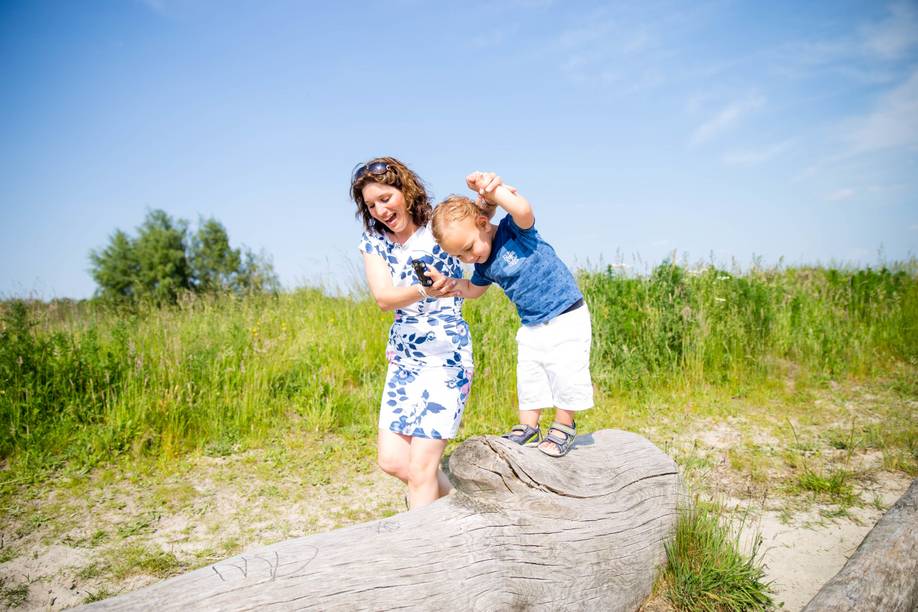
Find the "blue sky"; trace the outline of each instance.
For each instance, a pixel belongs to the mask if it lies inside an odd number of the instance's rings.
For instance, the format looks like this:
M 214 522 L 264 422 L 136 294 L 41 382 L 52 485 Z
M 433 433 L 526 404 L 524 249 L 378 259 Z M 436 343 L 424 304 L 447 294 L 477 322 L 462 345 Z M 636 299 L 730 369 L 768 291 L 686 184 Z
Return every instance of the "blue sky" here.
M 256 2 L 172 0 L 27 1 L 0 3 L 0 296 L 89 297 L 94 291 L 88 260 L 89 249 L 103 247 L 116 227 L 133 233 L 149 208 L 190 220 L 213 215 L 226 226 L 233 243 L 269 253 L 285 286 L 353 280 L 360 229 L 347 196 L 349 173 L 357 162 L 382 153 L 402 158 L 424 178 L 436 198 L 464 190 L 463 175 L 475 169 L 496 171 L 531 199 L 541 232 L 572 267 L 620 262 L 638 271 L 676 252 L 679 259 L 748 265 L 755 257 L 764 262 L 874 264 L 913 257 L 918 244 L 918 2 L 669 2 L 613 3 L 537 0 L 449 3 L 395 0 L 386 3 Z

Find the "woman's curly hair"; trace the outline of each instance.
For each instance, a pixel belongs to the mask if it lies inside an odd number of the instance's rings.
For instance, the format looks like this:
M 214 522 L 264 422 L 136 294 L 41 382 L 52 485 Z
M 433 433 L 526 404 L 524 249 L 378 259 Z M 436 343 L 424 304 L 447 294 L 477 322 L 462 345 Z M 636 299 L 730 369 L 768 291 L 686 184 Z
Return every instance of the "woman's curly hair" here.
M 400 161 L 392 157 L 376 157 L 356 167 L 352 175 L 350 190 L 350 196 L 357 206 L 356 217 L 360 220 L 367 231 L 374 230 L 381 234 L 389 230 L 384 224 L 371 216 L 364 200 L 362 190 L 367 183 L 374 182 L 389 185 L 401 191 L 406 203 L 406 208 L 414 223 L 419 227 L 426 225 L 431 218 L 432 208 L 425 186 L 419 176 Z M 359 170 L 379 162 L 387 164 L 387 170 L 381 174 L 373 174 L 366 172 L 359 177 L 356 176 Z

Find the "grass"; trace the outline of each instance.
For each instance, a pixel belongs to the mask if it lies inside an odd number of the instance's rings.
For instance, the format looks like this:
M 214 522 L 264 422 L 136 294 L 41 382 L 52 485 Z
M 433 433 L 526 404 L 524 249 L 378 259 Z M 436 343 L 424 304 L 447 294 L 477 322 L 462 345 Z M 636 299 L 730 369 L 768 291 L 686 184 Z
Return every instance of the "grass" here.
M 312 289 L 274 296 L 189 297 L 175 307 L 117 311 L 96 303 L 6 304 L 0 309 L 0 455 L 7 465 L 1 480 L 34 480 L 61 468 L 87 470 L 116 456 L 160 458 L 164 462 L 193 451 L 222 456 L 257 446 L 293 422 L 306 431 L 359 437 L 372 434 L 384 369 L 384 345 L 391 314 L 380 312 L 370 299 L 332 298 Z M 741 398 L 787 378 L 824 380 L 840 376 L 873 376 L 890 370 L 897 363 L 918 364 L 918 286 L 915 261 L 892 269 L 870 270 L 797 269 L 754 270 L 742 276 L 711 267 L 694 271 L 666 263 L 646 278 L 623 277 L 613 270 L 581 274 L 579 280 L 591 309 L 594 329 L 593 376 L 600 397 L 622 397 L 634 410 L 646 412 L 659 396 L 708 386 Z M 465 305 L 476 348 L 476 381 L 462 432 L 466 436 L 503 429 L 514 420 L 514 370 L 506 365 L 515 351 L 516 316 L 511 305 L 496 291 Z M 606 426 L 614 421 L 593 411 L 584 425 Z M 895 445 L 915 444 L 912 430 Z M 915 381 L 902 381 L 908 392 Z
M 0 601 L 9 609 L 18 607 L 24 603 L 28 597 L 30 588 L 28 583 L 18 583 L 8 584 L 8 580 L 0 576 Z
M 697 500 L 694 506 L 681 512 L 673 541 L 666 547 L 668 563 L 662 578 L 666 586 L 665 596 L 677 611 L 730 612 L 768 610 L 774 606 L 759 555 L 759 539 L 748 555 L 741 554 L 738 533 L 742 525 L 731 525 L 722 507 Z
M 0 517 L 20 556 L 41 542 L 60 542 L 89 551 L 95 561 L 83 567 L 80 579 L 110 584 L 134 574 L 164 576 L 232 554 L 251 544 L 386 516 L 402 510 L 400 495 L 372 504 L 360 491 L 374 471 L 375 422 L 385 369 L 385 336 L 392 317 L 365 297 L 341 298 L 306 289 L 273 296 L 190 297 L 173 307 L 116 310 L 92 302 L 0 303 Z M 853 465 L 861 456 L 878 456 L 878 468 L 918 476 L 918 264 L 912 261 L 877 270 L 840 270 L 819 268 L 755 269 L 743 274 L 710 267 L 693 270 L 667 263 L 646 277 L 628 277 L 608 268 L 578 275 L 592 313 L 594 338 L 591 366 L 598 406 L 577 420 L 583 431 L 612 427 L 639 432 L 675 457 L 695 491 L 752 499 L 781 497 L 782 503 L 830 505 L 823 516 L 861 505 L 870 471 Z M 493 291 L 463 308 L 475 343 L 476 377 L 460 435 L 448 451 L 469 436 L 502 431 L 515 422 L 515 311 L 499 291 Z M 176 553 L 160 553 L 164 519 L 187 519 L 187 526 L 168 536 Z M 274 514 L 278 507 L 299 509 L 304 518 L 296 525 Z M 236 505 L 228 523 L 218 491 L 232 491 Z M 728 429 L 736 439 L 706 439 L 718 426 Z M 197 537 L 213 544 L 178 553 Z M 95 521 L 75 519 L 89 516 L 88 499 L 95 499 Z M 338 499 L 361 500 L 341 508 L 332 503 Z

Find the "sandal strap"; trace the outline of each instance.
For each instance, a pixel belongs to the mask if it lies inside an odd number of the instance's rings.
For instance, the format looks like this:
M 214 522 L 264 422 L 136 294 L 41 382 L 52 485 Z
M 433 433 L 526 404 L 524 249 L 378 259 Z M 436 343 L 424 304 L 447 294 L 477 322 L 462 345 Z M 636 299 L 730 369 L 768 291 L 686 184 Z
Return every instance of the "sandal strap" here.
M 549 429 L 549 435 L 552 430 L 556 430 L 561 432 L 567 436 L 576 436 L 576 426 L 568 426 L 563 424 L 556 421 L 553 421 Z
M 521 444 L 525 441 L 527 442 L 532 439 L 533 436 L 538 436 L 541 440 L 540 429 L 523 424 L 518 424 L 513 426 L 509 432 L 500 437 L 511 440 Z

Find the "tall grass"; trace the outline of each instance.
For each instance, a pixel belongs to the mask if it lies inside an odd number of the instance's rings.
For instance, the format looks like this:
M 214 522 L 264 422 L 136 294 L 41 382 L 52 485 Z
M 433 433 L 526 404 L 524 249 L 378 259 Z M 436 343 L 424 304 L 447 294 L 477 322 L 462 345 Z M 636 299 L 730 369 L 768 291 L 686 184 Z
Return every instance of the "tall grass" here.
M 744 526 L 742 522 L 731 524 L 722 508 L 696 500 L 692 507 L 682 511 L 671 543 L 666 546 L 668 564 L 664 573 L 667 598 L 677 611 L 732 612 L 764 610 L 772 609 L 774 604 L 765 576 L 759 548 L 760 542 L 757 538 L 748 556 L 741 552 L 739 533 Z
M 280 427 L 296 426 L 304 432 L 336 432 L 372 438 L 385 369 L 384 349 L 391 314 L 381 312 L 370 299 L 335 298 L 309 289 L 273 296 L 190 297 L 173 307 L 118 311 L 93 303 L 4 303 L 0 309 L 0 451 L 7 477 L 61 465 L 84 467 L 124 454 L 168 458 L 196 449 L 214 452 L 257 443 Z M 711 267 L 695 272 L 670 264 L 661 265 L 647 277 L 625 277 L 611 269 L 580 274 L 579 281 L 592 313 L 594 339 L 591 372 L 600 391 L 637 397 L 674 386 L 709 385 L 746 385 L 773 375 L 777 364 L 791 362 L 819 376 L 875 373 L 896 360 L 918 365 L 918 276 L 915 261 L 889 269 L 843 270 L 816 268 L 757 270 L 738 275 Z M 498 431 L 515 420 L 515 332 L 519 322 L 511 305 L 497 289 L 463 308 L 474 335 L 476 373 L 461 435 Z

